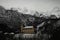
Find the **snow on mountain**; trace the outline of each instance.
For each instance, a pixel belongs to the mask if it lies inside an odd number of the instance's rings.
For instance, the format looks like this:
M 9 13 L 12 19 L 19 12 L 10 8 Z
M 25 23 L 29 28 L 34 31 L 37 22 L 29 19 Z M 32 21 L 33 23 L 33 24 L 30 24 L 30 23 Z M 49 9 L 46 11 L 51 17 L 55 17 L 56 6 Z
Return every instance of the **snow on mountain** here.
M 51 15 L 55 15 L 58 19 L 60 16 L 60 8 L 58 7 L 54 7 L 56 8 L 53 8 L 51 12 L 50 11 Z

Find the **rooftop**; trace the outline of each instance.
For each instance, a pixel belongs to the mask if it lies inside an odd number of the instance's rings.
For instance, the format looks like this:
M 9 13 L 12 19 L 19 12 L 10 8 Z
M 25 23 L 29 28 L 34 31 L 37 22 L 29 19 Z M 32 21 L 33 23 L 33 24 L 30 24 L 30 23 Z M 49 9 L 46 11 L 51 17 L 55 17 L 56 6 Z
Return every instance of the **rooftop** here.
M 25 26 L 27 27 L 23 27 L 26 28 L 33 28 L 33 26 Z

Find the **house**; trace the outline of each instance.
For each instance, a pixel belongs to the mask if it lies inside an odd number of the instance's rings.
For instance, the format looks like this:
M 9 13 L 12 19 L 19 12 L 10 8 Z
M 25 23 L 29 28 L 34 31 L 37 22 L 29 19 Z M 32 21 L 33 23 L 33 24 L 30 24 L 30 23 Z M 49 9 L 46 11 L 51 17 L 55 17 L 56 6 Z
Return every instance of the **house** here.
M 28 26 L 24 27 L 21 27 L 21 33 L 28 34 L 33 34 L 34 32 L 34 27 L 32 26 Z

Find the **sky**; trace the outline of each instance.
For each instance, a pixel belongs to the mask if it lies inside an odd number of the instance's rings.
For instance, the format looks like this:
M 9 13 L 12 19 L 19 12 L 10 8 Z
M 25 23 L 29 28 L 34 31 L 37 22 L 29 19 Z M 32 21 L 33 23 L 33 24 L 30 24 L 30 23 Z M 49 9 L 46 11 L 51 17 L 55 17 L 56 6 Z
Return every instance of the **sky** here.
M 60 7 L 60 0 L 0 0 L 0 5 L 4 6 L 5 8 L 9 8 L 13 7 L 18 8 L 25 8 L 34 10 L 41 11 L 45 11 L 53 9 L 55 7 Z

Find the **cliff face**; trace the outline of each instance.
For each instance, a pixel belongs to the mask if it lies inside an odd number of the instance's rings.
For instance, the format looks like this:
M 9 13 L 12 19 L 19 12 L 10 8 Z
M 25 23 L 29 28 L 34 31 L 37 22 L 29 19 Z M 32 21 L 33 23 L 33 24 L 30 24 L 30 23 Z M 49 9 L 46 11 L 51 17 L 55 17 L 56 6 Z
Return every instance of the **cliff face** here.
M 0 24 L 6 24 L 9 28 L 13 28 L 13 29 L 17 30 L 19 26 L 20 26 L 22 22 L 20 18 L 20 16 L 18 12 L 13 10 L 7 10 L 3 8 L 5 7 L 0 6 Z

